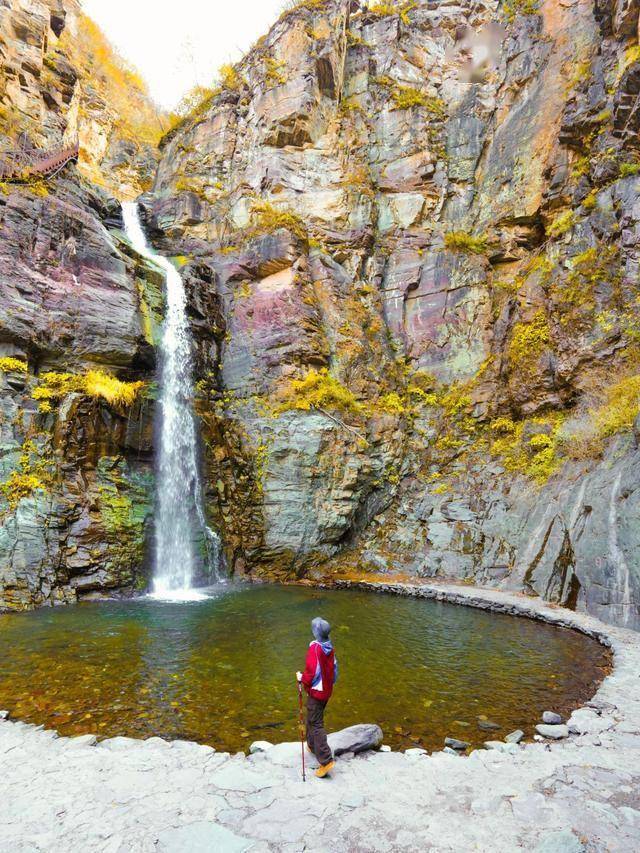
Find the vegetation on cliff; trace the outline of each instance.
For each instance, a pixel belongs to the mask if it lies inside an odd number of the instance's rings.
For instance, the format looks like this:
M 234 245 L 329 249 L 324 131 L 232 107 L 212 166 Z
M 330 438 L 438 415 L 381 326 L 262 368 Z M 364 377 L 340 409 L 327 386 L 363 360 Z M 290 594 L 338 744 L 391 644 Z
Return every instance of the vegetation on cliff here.
M 133 382 L 122 381 L 111 375 L 97 370 L 90 370 L 83 374 L 48 372 L 38 378 L 38 383 L 34 389 L 32 395 L 34 399 L 40 401 L 40 412 L 45 413 L 52 411 L 52 406 L 71 393 L 79 393 L 98 400 L 103 400 L 115 409 L 122 410 L 132 406 L 145 387 L 145 383 L 141 381 Z
M 334 410 L 356 414 L 362 412 L 362 407 L 351 392 L 335 377 L 325 368 L 318 370 L 310 370 L 304 378 L 299 380 L 293 380 L 284 391 L 282 399 L 277 408 L 278 411 L 296 410 L 307 411 L 314 409 L 323 409 Z
M 145 143 L 155 147 L 167 126 L 165 116 L 151 101 L 146 84 L 138 72 L 119 55 L 93 20 L 84 14 L 78 18 L 76 31 L 64 30 L 58 46 L 72 62 L 79 73 L 81 84 L 86 90 L 87 98 L 94 92 L 99 95 L 115 117 L 117 131 L 122 138 Z M 81 112 L 87 108 L 81 105 Z

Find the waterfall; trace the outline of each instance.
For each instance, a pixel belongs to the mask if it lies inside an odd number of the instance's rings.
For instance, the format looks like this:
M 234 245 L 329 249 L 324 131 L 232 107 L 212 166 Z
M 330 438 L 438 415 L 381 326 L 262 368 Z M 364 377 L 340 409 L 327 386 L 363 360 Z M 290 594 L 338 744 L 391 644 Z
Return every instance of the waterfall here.
M 203 511 L 202 490 L 198 461 L 198 439 L 193 407 L 194 396 L 192 342 L 186 311 L 186 296 L 181 276 L 169 260 L 155 253 L 148 243 L 142 228 L 137 203 L 123 203 L 122 207 L 126 235 L 136 251 L 164 271 L 166 286 L 166 313 L 160 345 L 159 405 L 160 411 L 159 444 L 156 456 L 156 492 L 154 594 L 160 597 L 189 598 L 197 568 L 202 561 L 198 558 L 196 540 L 198 536 L 204 541 L 210 570 L 216 573 L 219 552 L 218 537 L 207 527 Z

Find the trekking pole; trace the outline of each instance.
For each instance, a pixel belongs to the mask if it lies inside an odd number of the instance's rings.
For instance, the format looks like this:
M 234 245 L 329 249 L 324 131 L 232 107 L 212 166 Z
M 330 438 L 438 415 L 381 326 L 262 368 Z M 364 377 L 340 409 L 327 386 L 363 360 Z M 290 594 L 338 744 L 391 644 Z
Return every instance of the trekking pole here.
M 306 782 L 305 764 L 304 735 L 303 707 L 302 688 L 301 682 L 298 682 L 299 708 L 299 727 L 301 743 L 302 773 L 303 782 Z

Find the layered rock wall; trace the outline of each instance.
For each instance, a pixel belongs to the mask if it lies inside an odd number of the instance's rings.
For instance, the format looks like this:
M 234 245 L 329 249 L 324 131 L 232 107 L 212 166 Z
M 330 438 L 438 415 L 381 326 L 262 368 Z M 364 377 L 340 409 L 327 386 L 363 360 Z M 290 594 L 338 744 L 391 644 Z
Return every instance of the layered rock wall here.
M 149 224 L 164 250 L 185 256 L 207 274 L 195 291 L 208 294 L 212 332 L 200 345 L 200 401 L 208 452 L 210 515 L 223 534 L 231 566 L 238 570 L 282 574 L 362 569 L 452 576 L 527 591 L 637 627 L 640 572 L 637 535 L 639 454 L 632 427 L 638 396 L 638 79 L 638 3 L 629 2 L 416 2 L 392 5 L 310 1 L 287 12 L 236 68 L 236 74 L 165 138 L 154 192 L 145 199 Z

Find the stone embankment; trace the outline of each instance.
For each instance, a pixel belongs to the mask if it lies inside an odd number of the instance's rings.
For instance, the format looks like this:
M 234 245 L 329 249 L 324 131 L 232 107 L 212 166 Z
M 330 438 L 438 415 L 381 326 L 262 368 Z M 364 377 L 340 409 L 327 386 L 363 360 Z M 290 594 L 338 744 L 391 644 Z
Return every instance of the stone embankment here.
M 581 630 L 613 648 L 615 666 L 593 699 L 567 719 L 567 737 L 557 742 L 513 743 L 474 752 L 466 758 L 444 752 L 428 756 L 419 751 L 346 753 L 338 759 L 332 779 L 300 778 L 299 744 L 264 745 L 251 756 L 226 754 L 193 743 L 117 738 L 97 743 L 95 737 L 61 738 L 54 732 L 16 722 L 0 721 L 0 853 L 91 853 L 235 851 L 425 851 L 512 851 L 522 849 L 544 853 L 637 852 L 640 830 L 640 634 L 605 625 L 591 617 L 548 606 L 539 601 L 505 593 L 456 586 L 392 584 L 381 588 L 522 615 Z

